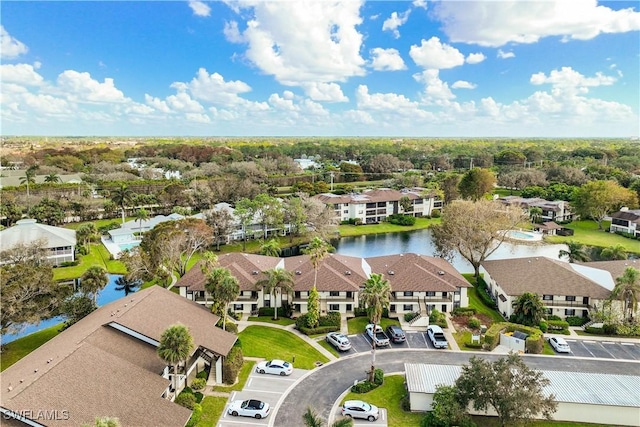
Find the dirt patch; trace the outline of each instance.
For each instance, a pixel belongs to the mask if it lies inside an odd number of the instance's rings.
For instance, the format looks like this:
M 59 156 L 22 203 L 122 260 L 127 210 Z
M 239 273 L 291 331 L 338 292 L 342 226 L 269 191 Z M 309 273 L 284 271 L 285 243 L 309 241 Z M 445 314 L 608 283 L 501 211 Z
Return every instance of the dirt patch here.
M 454 325 L 455 329 L 459 332 L 466 331 L 471 331 L 471 329 L 467 326 L 469 317 L 467 316 L 455 316 L 450 319 Z M 480 320 L 480 324 L 487 326 L 488 329 L 493 322 L 492 318 L 490 316 L 483 314 L 476 314 L 475 317 Z

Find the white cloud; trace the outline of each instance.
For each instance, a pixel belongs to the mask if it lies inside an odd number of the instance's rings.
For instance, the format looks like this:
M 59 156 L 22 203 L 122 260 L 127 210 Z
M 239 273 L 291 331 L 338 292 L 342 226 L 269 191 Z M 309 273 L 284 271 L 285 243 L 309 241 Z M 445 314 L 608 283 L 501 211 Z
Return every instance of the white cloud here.
M 296 105 L 295 106 L 292 98 L 285 93 L 282 97 L 278 94 L 274 93 L 275 94 L 271 94 L 268 100 L 269 104 L 278 110 L 291 111 L 298 111 L 299 107 Z
M 225 81 L 222 75 L 215 73 L 209 74 L 206 69 L 200 68 L 194 78 L 187 84 L 180 82 L 175 82 L 171 86 L 179 90 L 189 90 L 194 99 L 204 100 L 211 103 L 227 105 L 241 103 L 244 101 L 237 95 L 251 91 L 251 87 L 244 82 L 238 80 L 234 81 Z
M 413 7 L 427 9 L 427 5 L 426 0 L 414 0 L 412 3 Z
M 435 36 L 428 40 L 422 40 L 420 46 L 412 45 L 410 49 L 410 55 L 416 64 L 426 69 L 443 69 L 452 68 L 464 64 L 465 59 L 463 54 L 457 49 L 449 45 L 440 42 L 439 38 Z
M 472 64 L 477 64 L 484 61 L 487 57 L 482 53 L 472 53 L 467 56 L 466 61 L 467 63 Z
M 204 124 L 212 122 L 209 116 L 203 113 L 186 113 L 185 115 L 185 119 L 191 122 L 200 123 L 204 123 Z
M 201 1 L 197 0 L 189 0 L 188 4 L 191 9 L 196 16 L 206 17 L 210 16 L 211 10 L 211 9 L 208 5 Z
M 13 59 L 19 56 L 28 52 L 28 49 L 26 45 L 20 41 L 14 38 L 5 30 L 4 26 L 0 25 L 0 57 L 3 59 Z
M 237 6 L 253 11 L 253 16 L 247 23 L 242 35 L 248 46 L 245 56 L 263 72 L 274 77 L 282 84 L 295 86 L 307 82 L 324 82 L 343 81 L 352 76 L 363 76 L 365 61 L 360 55 L 363 37 L 355 27 L 362 23 L 360 12 L 362 0 L 344 2 L 290 1 L 242 3 Z
M 239 30 L 237 21 L 231 21 L 229 22 L 225 22 L 223 32 L 227 40 L 233 43 L 242 43 L 246 41 Z
M 171 113 L 171 110 L 167 104 L 166 101 L 160 100 L 160 99 L 156 97 L 152 97 L 151 95 L 145 94 L 145 102 L 150 106 L 159 111 L 163 113 Z
M 175 95 L 171 95 L 166 98 L 166 104 L 173 110 L 178 112 L 189 113 L 200 113 L 204 111 L 203 107 L 200 103 L 193 99 L 186 92 L 180 91 Z
M 415 80 L 425 85 L 425 88 L 423 98 L 423 102 L 428 104 L 439 103 L 444 100 L 450 100 L 455 98 L 455 96 L 451 91 L 447 83 L 442 81 L 439 77 L 439 71 L 435 69 L 429 69 L 417 74 L 413 76 Z
M 478 86 L 477 85 L 466 81 L 461 80 L 454 82 L 451 87 L 454 89 L 474 89 Z
M 42 76 L 34 70 L 40 67 L 38 62 L 34 66 L 27 64 L 6 64 L 0 65 L 0 79 L 4 84 L 9 83 L 15 83 L 27 86 L 37 86 L 42 84 L 44 80 Z
M 67 98 L 80 102 L 99 103 L 121 103 L 131 101 L 124 96 L 123 92 L 116 88 L 112 78 L 105 78 L 103 83 L 93 79 L 88 72 L 78 72 L 74 70 L 66 70 L 58 76 L 57 82 L 58 88 L 62 90 Z
M 370 94 L 367 85 L 361 85 L 357 88 L 356 95 L 358 108 L 361 108 L 365 110 L 393 111 L 410 110 L 418 110 L 419 106 L 417 102 L 413 101 L 401 94 L 389 93 L 378 93 Z
M 640 30 L 640 13 L 630 8 L 615 11 L 604 5 L 598 5 L 597 0 L 577 0 L 573 1 L 559 0 L 535 1 L 504 0 L 502 1 L 481 1 L 471 2 L 445 1 L 437 2 L 432 10 L 434 14 L 443 24 L 443 29 L 451 41 L 476 44 L 495 47 L 502 46 L 510 42 L 523 43 L 533 43 L 544 37 L 553 36 L 560 36 L 567 40 L 571 39 L 588 40 L 605 33 L 619 33 Z
M 506 59 L 515 57 L 515 53 L 514 53 L 511 51 L 507 52 L 502 50 L 503 49 L 499 49 L 498 48 L 497 57 L 501 59 Z
M 542 72 L 531 75 L 530 82 L 534 85 L 551 84 L 553 88 L 560 88 L 564 90 L 576 90 L 582 93 L 588 92 L 588 87 L 607 86 L 614 84 L 617 80 L 614 76 L 606 76 L 599 72 L 596 73 L 594 77 L 587 77 L 569 67 L 563 67 L 559 70 L 554 70 L 550 72 L 548 76 Z
M 396 39 L 400 37 L 400 34 L 398 28 L 406 23 L 409 17 L 411 10 L 408 10 L 399 14 L 394 11 L 389 18 L 388 18 L 383 22 L 382 31 L 391 31 Z
M 392 48 L 387 49 L 379 48 L 373 48 L 370 52 L 372 58 L 371 61 L 371 67 L 377 71 L 390 71 L 405 70 L 406 66 L 402 58 L 397 50 Z
M 311 99 L 315 101 L 338 102 L 348 102 L 349 98 L 344 95 L 340 86 L 335 83 L 305 83 L 301 85 L 304 88 L 305 92 Z

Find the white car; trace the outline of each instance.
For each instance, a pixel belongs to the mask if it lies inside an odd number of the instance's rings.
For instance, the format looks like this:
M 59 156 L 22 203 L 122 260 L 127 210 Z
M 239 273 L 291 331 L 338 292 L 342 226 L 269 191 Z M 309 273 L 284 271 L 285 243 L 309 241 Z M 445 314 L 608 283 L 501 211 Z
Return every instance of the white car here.
M 365 419 L 372 422 L 379 418 L 379 408 L 374 405 L 368 403 L 360 400 L 351 400 L 344 403 L 341 409 L 341 414 L 347 417 Z
M 275 375 L 286 376 L 290 375 L 293 371 L 293 365 L 288 362 L 280 360 L 272 360 L 258 363 L 256 367 L 256 372 L 263 374 L 271 374 Z
M 549 339 L 549 344 L 553 347 L 556 352 L 561 353 L 570 353 L 571 351 L 569 346 L 567 342 L 561 337 L 552 337 L 550 338 Z
M 268 403 L 252 399 L 247 400 L 236 400 L 231 403 L 228 409 L 228 414 L 235 416 L 241 416 L 252 417 L 258 419 L 264 418 L 268 416 L 270 409 L 270 407 Z
M 337 332 L 329 332 L 326 337 L 326 341 L 335 347 L 339 350 L 343 351 L 347 351 L 351 349 L 351 344 L 347 336 Z

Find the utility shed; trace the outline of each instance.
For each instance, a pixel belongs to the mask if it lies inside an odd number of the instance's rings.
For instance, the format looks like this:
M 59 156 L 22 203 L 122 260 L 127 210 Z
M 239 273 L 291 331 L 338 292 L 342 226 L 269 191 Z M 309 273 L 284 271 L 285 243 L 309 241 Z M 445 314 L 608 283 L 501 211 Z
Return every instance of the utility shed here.
M 640 376 L 556 371 L 544 371 L 543 375 L 550 380 L 550 385 L 545 388 L 545 393 L 554 395 L 559 406 L 553 416 L 554 420 L 625 426 L 638 426 L 640 419 Z M 405 366 L 406 381 L 412 411 L 428 411 L 432 409 L 433 396 L 438 385 L 453 385 L 462 371 L 461 366 L 453 365 L 407 364 Z M 488 415 L 495 415 L 492 410 L 487 414 L 470 410 L 471 414 Z

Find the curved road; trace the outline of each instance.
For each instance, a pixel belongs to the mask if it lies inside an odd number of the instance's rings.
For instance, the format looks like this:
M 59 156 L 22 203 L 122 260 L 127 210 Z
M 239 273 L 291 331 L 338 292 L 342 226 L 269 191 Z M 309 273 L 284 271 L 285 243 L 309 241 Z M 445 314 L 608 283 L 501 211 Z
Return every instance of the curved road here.
M 314 407 L 325 420 L 329 420 L 331 410 L 335 402 L 343 392 L 353 385 L 354 381 L 366 378 L 366 372 L 370 366 L 371 353 L 362 353 L 357 355 L 345 357 L 314 370 L 294 384 L 281 399 L 275 413 L 270 422 L 269 426 L 292 426 L 301 424 L 302 416 L 308 405 Z M 505 356 L 484 353 L 402 349 L 380 351 L 376 353 L 376 367 L 383 369 L 386 374 L 404 371 L 404 363 L 421 363 L 451 365 L 462 365 L 468 363 L 470 357 L 476 355 L 489 360 L 494 360 Z M 591 359 L 530 355 L 525 355 L 524 359 L 529 367 L 541 370 L 548 370 L 635 375 L 640 374 L 640 365 L 638 361 Z

